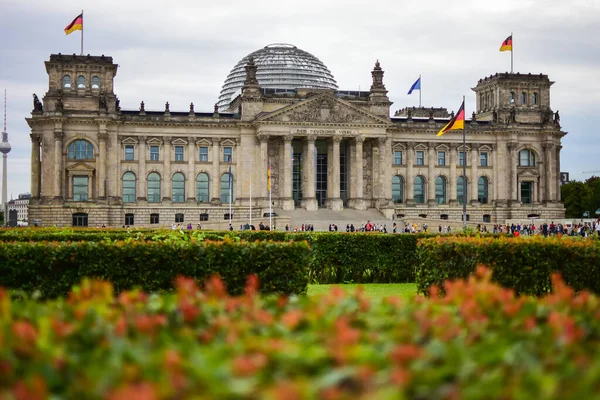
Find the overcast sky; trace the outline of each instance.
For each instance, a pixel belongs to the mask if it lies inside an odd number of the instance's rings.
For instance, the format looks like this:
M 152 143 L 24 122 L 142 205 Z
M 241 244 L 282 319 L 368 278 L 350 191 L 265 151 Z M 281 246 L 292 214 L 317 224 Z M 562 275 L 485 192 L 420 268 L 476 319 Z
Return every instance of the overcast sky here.
M 143 99 L 147 110 L 162 110 L 168 100 L 172 110 L 189 111 L 189 102 L 194 102 L 197 111 L 212 111 L 227 74 L 242 57 L 271 43 L 290 43 L 315 55 L 330 69 L 340 88 L 345 90 L 368 89 L 371 83 L 370 71 L 378 58 L 385 73 L 384 82 L 394 103 L 393 110 L 418 104 L 418 91 L 408 97 L 407 91 L 418 76 L 422 74 L 422 101 L 424 106 L 443 106 L 456 111 L 463 95 L 467 96 L 467 116 L 474 110 L 475 98 L 471 89 L 481 77 L 510 70 L 510 52 L 498 52 L 501 42 L 513 31 L 515 73 L 547 73 L 552 81 L 551 106 L 560 111 L 562 128 L 569 133 L 563 140 L 560 170 L 571 172 L 571 179 L 584 179 L 592 175 L 583 171 L 600 170 L 600 112 L 600 86 L 597 76 L 600 72 L 600 0 L 426 0 L 405 2 L 397 0 L 360 1 L 350 0 L 227 0 L 180 0 L 169 2 L 150 0 L 52 0 L 0 0 L 0 47 L 0 90 L 8 92 L 8 131 L 13 150 L 9 155 L 8 198 L 30 190 L 30 132 L 24 118 L 30 116 L 33 92 L 41 98 L 49 85 L 44 63 L 52 53 L 80 53 L 80 31 L 65 36 L 63 29 L 84 9 L 84 54 L 111 55 L 119 66 L 114 87 L 123 108 L 137 109 Z

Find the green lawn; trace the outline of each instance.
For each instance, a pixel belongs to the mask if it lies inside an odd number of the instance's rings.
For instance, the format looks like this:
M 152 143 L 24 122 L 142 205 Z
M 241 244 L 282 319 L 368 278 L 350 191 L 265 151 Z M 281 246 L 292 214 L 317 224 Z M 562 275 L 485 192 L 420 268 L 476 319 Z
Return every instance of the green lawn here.
M 367 295 L 373 299 L 379 299 L 391 296 L 400 296 L 405 298 L 409 298 L 416 295 L 416 283 L 407 283 L 403 284 L 338 284 L 334 285 L 318 284 L 308 285 L 308 296 L 326 293 L 334 286 L 338 286 L 347 292 L 354 292 L 358 287 L 362 287 Z

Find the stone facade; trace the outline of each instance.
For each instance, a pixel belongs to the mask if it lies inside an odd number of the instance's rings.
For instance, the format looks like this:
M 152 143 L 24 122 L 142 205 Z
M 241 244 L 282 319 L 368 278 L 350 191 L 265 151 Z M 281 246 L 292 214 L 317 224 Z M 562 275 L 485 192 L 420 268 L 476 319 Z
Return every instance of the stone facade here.
M 494 222 L 527 217 L 564 218 L 564 208 L 559 199 L 560 148 L 562 135 L 558 114 L 551 111 L 549 99 L 551 82 L 546 75 L 498 74 L 480 80 L 475 88 L 478 109 L 466 123 L 466 148 L 462 143 L 462 131 L 451 131 L 440 137 L 435 136 L 453 115 L 445 109 L 405 108 L 389 118 L 391 105 L 383 81 L 383 71 L 377 61 L 372 73 L 373 84 L 367 93 L 304 88 L 283 94 L 261 89 L 256 78 L 256 67 L 251 59 L 246 66 L 246 79 L 241 95 L 232 101 L 227 112 L 196 112 L 192 103 L 188 112 L 171 111 L 167 102 L 163 112 L 146 111 L 143 101 L 139 110 L 122 110 L 112 87 L 117 68 L 111 57 L 72 56 L 52 55 L 46 65 L 50 86 L 43 98 L 43 107 L 37 105 L 27 120 L 32 131 L 30 222 L 40 219 L 43 225 L 69 226 L 73 225 L 146 226 L 228 221 L 230 206 L 237 225 L 251 216 L 258 219 L 270 208 L 267 170 L 271 170 L 271 199 L 274 207 L 289 211 L 301 207 L 311 211 L 323 206 L 335 210 L 377 208 L 388 218 L 394 217 L 460 220 L 462 215 L 462 160 L 466 160 L 467 212 L 470 221 Z

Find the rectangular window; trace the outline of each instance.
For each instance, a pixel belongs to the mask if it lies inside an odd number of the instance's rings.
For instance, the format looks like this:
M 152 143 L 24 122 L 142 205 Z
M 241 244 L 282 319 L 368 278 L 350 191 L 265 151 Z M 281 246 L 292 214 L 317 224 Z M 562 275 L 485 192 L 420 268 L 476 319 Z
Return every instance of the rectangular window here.
M 89 176 L 73 176 L 73 201 L 88 201 L 88 184 Z
M 125 223 L 123 223 L 127 226 L 131 226 L 134 225 L 134 214 L 125 214 Z
M 445 166 L 445 161 L 446 155 L 445 151 L 438 151 L 438 166 Z
M 159 224 L 159 214 L 155 213 L 156 214 L 150 214 L 150 224 Z
M 533 199 L 533 182 L 521 182 L 520 188 L 521 190 L 521 203 L 526 204 L 531 204 Z
M 184 146 L 175 145 L 175 161 L 184 161 Z
M 202 162 L 208 162 L 208 147 L 200 147 L 199 150 L 199 161 Z
M 134 146 L 132 145 L 126 145 L 125 148 L 125 160 L 128 161 L 133 161 L 134 159 Z
M 461 166 L 466 165 L 465 162 L 466 153 L 461 151 L 460 153 L 459 151 L 459 165 Z
M 424 165 L 424 151 L 416 151 L 416 165 Z
M 480 153 L 480 166 L 485 167 L 489 166 L 488 165 L 488 154 L 487 152 L 484 152 Z
M 175 214 L 175 223 L 183 223 L 184 221 L 184 214 L 180 213 L 176 213 L 178 214 Z
M 159 161 L 159 146 L 150 146 L 150 160 L 153 161 Z
M 402 165 L 402 151 L 394 151 L 394 165 Z
M 225 147 L 223 148 L 224 156 L 224 162 L 228 162 L 228 163 L 232 162 L 232 147 Z

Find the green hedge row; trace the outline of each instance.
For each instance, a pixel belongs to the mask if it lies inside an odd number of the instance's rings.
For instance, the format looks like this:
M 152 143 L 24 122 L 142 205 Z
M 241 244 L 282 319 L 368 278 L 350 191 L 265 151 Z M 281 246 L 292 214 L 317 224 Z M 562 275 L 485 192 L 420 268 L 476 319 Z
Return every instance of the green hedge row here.
M 448 279 L 452 280 L 467 277 L 473 273 L 477 265 L 482 264 L 492 268 L 494 281 L 507 288 L 512 288 L 518 293 L 540 296 L 552 291 L 551 274 L 556 271 L 561 274 L 567 284 L 577 291 L 586 289 L 600 294 L 600 246 L 597 241 L 568 238 L 500 238 L 478 237 L 439 237 L 420 240 L 418 247 L 418 258 L 419 262 L 416 278 L 419 293 L 427 293 L 432 286 L 436 285 L 443 291 L 443 282 Z
M 307 290 L 310 249 L 305 242 L 274 243 L 265 241 L 250 243 L 225 240 L 220 242 L 118 242 L 114 243 L 94 242 L 45 242 L 0 242 L 0 286 L 23 290 L 29 293 L 39 290 L 43 297 L 50 298 L 65 295 L 71 287 L 87 276 L 111 281 L 118 291 L 139 287 L 148 292 L 156 292 L 170 289 L 176 277 L 181 275 L 203 280 L 217 273 L 222 277 L 230 293 L 234 294 L 242 292 L 248 275 L 257 274 L 262 284 L 261 290 L 265 293 L 301 293 Z

